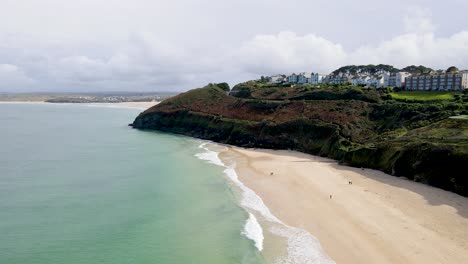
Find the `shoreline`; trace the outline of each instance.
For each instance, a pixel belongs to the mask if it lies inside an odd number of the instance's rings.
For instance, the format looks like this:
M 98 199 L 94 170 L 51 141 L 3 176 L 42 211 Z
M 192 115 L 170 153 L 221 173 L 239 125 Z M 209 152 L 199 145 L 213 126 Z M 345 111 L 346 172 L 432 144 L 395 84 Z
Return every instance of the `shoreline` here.
M 53 103 L 42 101 L 0 101 L 0 104 L 40 104 L 61 105 L 84 105 L 100 107 L 108 107 L 129 108 L 136 109 L 145 110 L 160 103 L 161 102 L 128 102 L 106 103 Z
M 220 153 L 219 157 L 225 163 L 234 163 L 240 181 L 259 195 L 271 212 L 287 225 L 306 230 L 319 240 L 324 252 L 338 263 L 462 263 L 468 254 L 468 199 L 459 195 L 436 188 L 385 174 L 379 171 L 341 166 L 332 160 L 292 151 L 260 150 L 245 149 L 226 145 L 227 150 Z
M 332 264 L 336 263 L 325 254 L 317 238 L 305 230 L 287 225 L 275 216 L 264 203 L 260 196 L 242 182 L 239 178 L 232 160 L 222 160 L 220 155 L 228 150 L 227 146 L 209 141 L 203 141 L 198 147 L 205 151 L 194 155 L 199 159 L 224 168 L 223 173 L 232 186 L 234 195 L 239 205 L 248 215 L 241 234 L 253 242 L 254 245 L 263 256 L 266 263 L 286 264 L 287 263 L 314 263 Z

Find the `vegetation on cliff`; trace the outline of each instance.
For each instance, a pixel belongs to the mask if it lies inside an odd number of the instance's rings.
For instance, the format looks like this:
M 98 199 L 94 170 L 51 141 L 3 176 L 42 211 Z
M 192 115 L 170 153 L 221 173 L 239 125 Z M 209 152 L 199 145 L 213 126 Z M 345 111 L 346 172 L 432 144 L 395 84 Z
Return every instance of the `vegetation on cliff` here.
M 371 65 L 352 65 L 344 66 L 332 72 L 333 75 L 345 74 L 350 75 L 355 75 L 359 73 L 366 73 L 372 75 L 385 71 L 386 72 L 397 72 L 400 70 L 390 65 L 387 65 L 383 64 L 375 65 L 369 64 Z
M 405 67 L 401 69 L 396 68 L 390 65 L 383 64 L 375 65 L 369 64 L 371 65 L 352 65 L 344 66 L 332 72 L 333 75 L 338 75 L 342 74 L 354 76 L 360 73 L 365 73 L 369 75 L 375 75 L 381 72 L 388 72 L 393 73 L 401 71 L 406 72 L 417 75 L 420 74 L 427 74 L 434 71 L 433 69 L 426 67 L 422 65 L 418 66 L 413 65 Z M 450 67 L 446 72 L 451 72 L 458 71 L 457 67 Z
M 418 66 L 413 65 L 409 66 L 408 66 L 400 70 L 402 71 L 410 73 L 414 75 L 423 74 L 427 74 L 433 72 L 434 70 L 430 68 L 426 67 L 422 65 Z
M 460 93 L 450 97 L 434 100 L 419 100 L 405 96 L 398 98 L 399 93 L 388 90 L 379 90 L 343 85 L 300 86 L 296 87 L 267 86 L 254 82 L 248 82 L 235 86 L 229 93 L 225 85 L 211 84 L 203 88 L 195 89 L 168 99 L 140 114 L 132 124 L 133 128 L 167 131 L 239 146 L 281 149 L 292 149 L 308 153 L 333 158 L 347 165 L 378 169 L 397 176 L 402 176 L 459 193 L 468 197 L 468 179 L 466 175 L 468 160 L 468 120 L 463 118 L 451 120 L 451 116 L 468 114 L 468 95 Z

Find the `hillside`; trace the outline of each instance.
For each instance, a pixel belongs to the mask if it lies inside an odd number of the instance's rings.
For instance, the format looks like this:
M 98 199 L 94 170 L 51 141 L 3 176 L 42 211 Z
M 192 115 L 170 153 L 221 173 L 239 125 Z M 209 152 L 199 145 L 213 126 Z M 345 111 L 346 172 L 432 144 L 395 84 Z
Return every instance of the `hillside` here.
M 239 146 L 279 149 L 292 149 L 308 153 L 332 158 L 350 166 L 365 167 L 381 170 L 396 176 L 404 176 L 408 178 L 468 196 L 468 178 L 466 174 L 468 159 L 468 119 L 448 119 L 451 115 L 468 114 L 467 95 L 456 95 L 454 99 L 433 101 L 401 100 L 395 101 L 388 92 L 349 86 L 264 87 L 254 81 L 238 85 L 229 93 L 225 85 L 209 85 L 203 88 L 195 89 L 166 100 L 160 104 L 147 110 L 139 115 L 132 124 L 133 128 L 158 130 L 181 134 Z

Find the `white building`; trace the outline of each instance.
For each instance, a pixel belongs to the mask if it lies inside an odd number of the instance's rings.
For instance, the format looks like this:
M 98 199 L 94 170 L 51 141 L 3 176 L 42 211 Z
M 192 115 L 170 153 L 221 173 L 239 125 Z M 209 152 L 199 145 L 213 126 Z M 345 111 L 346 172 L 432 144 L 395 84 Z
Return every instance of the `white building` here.
M 369 86 L 373 86 L 377 88 L 380 88 L 384 86 L 384 76 L 378 76 L 380 77 L 375 77 L 371 78 L 367 81 L 367 85 Z
M 385 73 L 383 74 L 384 80 L 384 87 L 390 87 L 390 84 L 396 82 L 394 81 L 395 79 L 395 74 L 393 73 Z M 393 80 L 390 80 L 391 79 Z
M 312 73 L 308 81 L 309 84 L 318 84 L 322 83 L 322 81 L 324 77 L 324 75 L 316 73 Z
M 298 74 L 297 76 L 294 72 L 293 74 L 287 77 L 287 81 L 290 83 L 297 83 L 298 81 Z
M 407 77 L 411 76 L 411 74 L 407 72 L 399 72 L 396 74 L 395 87 L 404 87 L 405 85 L 405 81 Z
M 364 77 L 357 77 L 352 79 L 351 81 L 352 85 L 358 86 L 361 85 L 368 85 L 368 83 L 370 79 L 370 77 L 366 76 L 362 76 Z
M 393 73 L 387 74 L 389 73 L 384 74 L 384 87 L 403 87 L 405 84 L 406 77 L 410 77 L 408 76 L 412 75 L 406 72 L 399 72 L 397 73 Z
M 333 84 L 338 84 L 351 83 L 352 79 L 350 76 L 340 75 L 327 75 L 323 80 L 324 83 Z
M 279 84 L 284 82 L 285 80 L 285 76 L 283 75 L 275 75 L 270 77 L 269 76 L 269 81 L 270 83 Z
M 312 74 L 308 73 L 303 72 L 305 73 L 300 73 L 297 77 L 297 83 L 303 84 L 308 83 L 308 79 L 309 80 L 311 75 Z

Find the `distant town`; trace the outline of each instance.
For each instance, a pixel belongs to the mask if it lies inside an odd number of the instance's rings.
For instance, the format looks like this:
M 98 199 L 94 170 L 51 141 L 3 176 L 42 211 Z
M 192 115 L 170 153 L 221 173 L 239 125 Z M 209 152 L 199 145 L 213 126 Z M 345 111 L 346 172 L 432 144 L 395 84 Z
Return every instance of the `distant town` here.
M 298 85 L 341 84 L 349 84 L 357 86 L 373 87 L 377 88 L 394 87 L 404 90 L 439 91 L 458 91 L 468 89 L 468 70 L 460 70 L 453 66 L 445 70 L 435 70 L 421 66 L 409 66 L 402 69 L 394 68 L 392 65 L 379 65 L 345 66 L 336 70 L 329 74 L 323 74 L 311 72 L 294 73 L 287 75 L 283 74 L 279 74 L 271 76 L 262 76 L 259 81 L 279 85 Z
M 112 103 L 135 102 L 158 102 L 173 96 L 177 93 L 129 93 L 116 92 L 114 93 L 93 93 L 71 94 L 44 93 L 34 94 L 0 94 L 0 102 L 11 101 L 41 102 L 56 103 Z

